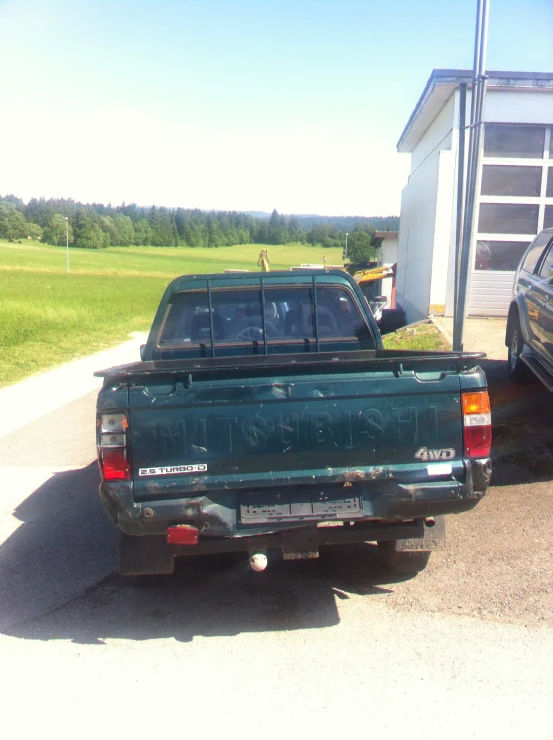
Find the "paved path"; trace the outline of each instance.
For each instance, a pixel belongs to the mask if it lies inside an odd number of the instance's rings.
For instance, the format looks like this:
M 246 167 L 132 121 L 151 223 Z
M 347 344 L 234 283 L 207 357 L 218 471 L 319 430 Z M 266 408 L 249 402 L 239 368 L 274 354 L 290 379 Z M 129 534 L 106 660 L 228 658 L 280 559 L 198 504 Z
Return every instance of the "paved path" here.
M 507 350 L 505 344 L 506 319 L 490 318 L 467 318 L 465 323 L 464 340 L 464 351 L 486 352 L 488 359 L 493 360 L 505 360 L 507 356 Z M 447 338 L 452 344 L 453 326 L 453 319 L 446 317 L 433 317 L 432 321 Z
M 101 387 L 102 379 L 93 377 L 94 372 L 105 368 L 139 360 L 139 348 L 146 340 L 147 334 L 135 332 L 130 340 L 115 347 L 60 366 L 49 371 L 27 379 L 17 384 L 0 389 L 0 437 L 37 419 L 52 411 Z

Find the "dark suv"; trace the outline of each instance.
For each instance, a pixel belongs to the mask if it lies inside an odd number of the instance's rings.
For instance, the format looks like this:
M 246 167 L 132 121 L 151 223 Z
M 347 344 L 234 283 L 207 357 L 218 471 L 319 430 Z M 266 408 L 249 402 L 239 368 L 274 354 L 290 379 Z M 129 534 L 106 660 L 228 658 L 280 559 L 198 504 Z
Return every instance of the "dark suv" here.
M 505 343 L 508 348 L 508 367 L 510 378 L 516 382 L 523 382 L 531 378 L 529 370 L 540 379 L 549 390 L 553 392 L 553 227 L 542 231 L 528 247 L 518 267 L 515 277 L 512 302 L 509 309 Z

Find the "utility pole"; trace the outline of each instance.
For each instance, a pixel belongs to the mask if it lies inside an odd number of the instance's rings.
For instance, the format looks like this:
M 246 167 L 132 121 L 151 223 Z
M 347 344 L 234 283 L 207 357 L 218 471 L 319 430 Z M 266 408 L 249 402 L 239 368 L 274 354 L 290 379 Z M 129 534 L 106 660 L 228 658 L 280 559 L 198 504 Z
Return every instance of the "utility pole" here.
M 487 45 L 489 6 L 489 0 L 477 0 L 477 10 L 475 40 L 473 78 L 471 94 L 471 110 L 468 159 L 465 186 L 458 190 L 458 198 L 464 198 L 463 221 L 457 228 L 458 245 L 456 263 L 455 285 L 457 289 L 454 308 L 453 351 L 462 351 L 467 296 L 469 280 L 471 249 L 475 232 L 475 212 L 476 192 L 481 156 L 484 102 L 485 103 L 487 77 L 485 73 Z M 464 119 L 459 121 L 459 129 L 461 138 L 461 127 L 465 127 Z M 464 165 L 459 157 L 459 168 Z

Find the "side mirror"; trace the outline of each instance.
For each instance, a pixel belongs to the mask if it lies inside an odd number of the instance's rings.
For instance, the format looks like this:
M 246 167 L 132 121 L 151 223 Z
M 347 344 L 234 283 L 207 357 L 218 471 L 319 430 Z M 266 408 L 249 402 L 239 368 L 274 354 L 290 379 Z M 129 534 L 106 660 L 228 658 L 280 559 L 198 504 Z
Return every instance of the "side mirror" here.
M 140 345 L 140 358 L 143 362 L 144 358 L 144 351 L 146 346 L 147 345 L 144 344 Z
M 549 268 L 548 273 L 548 283 L 551 285 L 553 285 L 553 268 Z

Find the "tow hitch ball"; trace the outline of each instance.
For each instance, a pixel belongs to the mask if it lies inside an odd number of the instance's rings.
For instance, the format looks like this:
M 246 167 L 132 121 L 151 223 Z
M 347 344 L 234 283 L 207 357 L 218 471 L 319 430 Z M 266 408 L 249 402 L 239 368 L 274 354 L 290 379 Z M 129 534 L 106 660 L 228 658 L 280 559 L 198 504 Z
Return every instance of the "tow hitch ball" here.
M 267 555 L 266 551 L 262 550 L 251 554 L 249 558 L 249 564 L 252 570 L 256 572 L 261 572 L 265 570 L 267 566 Z

